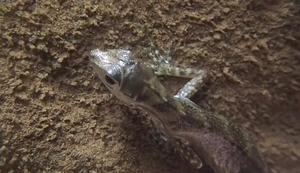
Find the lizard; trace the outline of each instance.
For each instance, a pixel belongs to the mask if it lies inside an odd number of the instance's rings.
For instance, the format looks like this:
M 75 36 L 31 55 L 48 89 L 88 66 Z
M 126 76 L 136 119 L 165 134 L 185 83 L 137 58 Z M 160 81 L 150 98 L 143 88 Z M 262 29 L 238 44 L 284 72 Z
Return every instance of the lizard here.
M 172 148 L 186 161 L 194 168 L 197 169 L 203 168 L 203 164 L 210 166 L 216 173 L 268 173 L 270 172 L 250 135 L 243 129 L 239 126 L 223 116 L 205 110 L 191 100 L 191 97 L 200 89 L 208 75 L 206 70 L 198 70 L 191 68 L 183 68 L 170 65 L 157 50 L 144 56 L 154 57 L 156 63 L 150 64 L 137 61 L 133 52 L 127 49 L 110 49 L 106 50 L 92 49 L 89 54 L 91 65 L 99 78 L 112 94 L 126 104 L 134 106 L 141 109 L 149 114 L 161 141 L 167 146 Z M 160 81 L 158 77 L 162 75 L 181 77 L 191 79 L 174 95 L 171 94 Z

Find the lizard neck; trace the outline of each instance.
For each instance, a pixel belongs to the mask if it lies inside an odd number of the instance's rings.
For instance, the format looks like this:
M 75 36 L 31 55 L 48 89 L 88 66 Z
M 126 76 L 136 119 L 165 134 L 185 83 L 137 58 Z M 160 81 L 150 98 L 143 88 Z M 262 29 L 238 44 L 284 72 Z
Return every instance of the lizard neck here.
M 191 118 L 193 117 L 186 114 L 186 110 L 184 106 L 181 101 L 175 98 L 169 93 L 156 77 L 154 77 L 149 80 L 145 81 L 144 87 L 141 91 L 136 98 L 136 103 L 137 105 L 151 114 L 156 118 L 163 123 L 165 127 L 171 130 L 176 130 L 184 128 L 196 127 L 195 126 L 196 121 Z

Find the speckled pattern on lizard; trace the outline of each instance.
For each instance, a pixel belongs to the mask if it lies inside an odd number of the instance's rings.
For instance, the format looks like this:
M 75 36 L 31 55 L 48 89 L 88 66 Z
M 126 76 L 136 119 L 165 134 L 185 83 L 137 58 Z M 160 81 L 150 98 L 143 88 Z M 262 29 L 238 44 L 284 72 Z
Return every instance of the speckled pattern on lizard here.
M 240 127 L 224 117 L 204 110 L 190 99 L 202 86 L 208 75 L 207 70 L 198 70 L 187 68 L 175 67 L 169 64 L 169 61 L 157 51 L 144 55 L 152 57 L 155 63 L 151 64 L 143 63 L 135 61 L 132 51 L 121 49 L 111 49 L 103 51 L 99 49 L 95 49 L 90 52 L 90 59 L 91 63 L 101 80 L 110 91 L 114 95 L 128 105 L 133 105 L 149 113 L 152 121 L 160 135 L 156 137 L 163 142 L 165 147 L 171 147 L 180 156 L 192 166 L 196 169 L 201 169 L 204 164 L 208 165 L 217 173 L 267 173 L 269 171 L 258 151 L 249 134 Z M 163 75 L 190 78 L 190 80 L 180 89 L 176 95 L 171 95 L 158 79 L 157 75 Z

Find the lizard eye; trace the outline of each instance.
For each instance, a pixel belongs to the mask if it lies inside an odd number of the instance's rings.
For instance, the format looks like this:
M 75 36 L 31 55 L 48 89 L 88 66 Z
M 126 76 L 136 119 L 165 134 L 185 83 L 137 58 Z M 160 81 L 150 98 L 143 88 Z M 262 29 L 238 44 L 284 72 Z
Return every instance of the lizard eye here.
M 109 85 L 113 85 L 116 84 L 116 81 L 111 77 L 107 75 L 105 75 L 105 80 Z

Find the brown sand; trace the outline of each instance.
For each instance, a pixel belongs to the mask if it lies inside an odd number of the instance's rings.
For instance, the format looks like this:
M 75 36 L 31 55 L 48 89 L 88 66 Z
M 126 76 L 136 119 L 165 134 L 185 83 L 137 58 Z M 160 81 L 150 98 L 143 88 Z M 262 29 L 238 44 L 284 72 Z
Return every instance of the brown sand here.
M 216 1 L 200 0 L 145 1 L 127 0 L 78 1 L 46 0 L 22 0 L 16 1 L 2 0 L 0 8 L 1 35 L 0 44 L 0 172 L 7 172 L 12 169 L 18 172 L 53 172 L 156 173 L 171 173 L 188 172 L 175 165 L 154 146 L 148 140 L 143 124 L 134 114 L 140 114 L 121 105 L 119 101 L 111 95 L 96 77 L 88 66 L 87 52 L 94 48 L 127 48 L 136 49 L 147 46 L 151 40 L 161 49 L 165 51 L 171 48 L 171 53 L 175 62 L 185 66 L 209 69 L 213 76 L 206 89 L 195 96 L 194 101 L 212 111 L 222 114 L 239 123 L 255 134 L 259 148 L 274 173 L 295 173 L 300 171 L 300 34 L 299 1 L 285 0 L 265 0 L 263 4 L 253 0 L 220 0 Z

